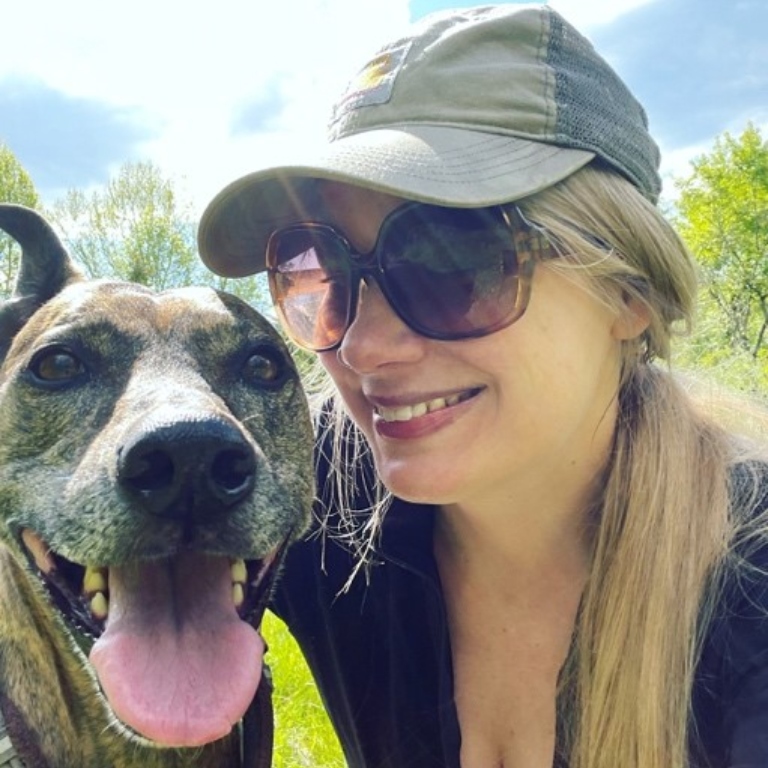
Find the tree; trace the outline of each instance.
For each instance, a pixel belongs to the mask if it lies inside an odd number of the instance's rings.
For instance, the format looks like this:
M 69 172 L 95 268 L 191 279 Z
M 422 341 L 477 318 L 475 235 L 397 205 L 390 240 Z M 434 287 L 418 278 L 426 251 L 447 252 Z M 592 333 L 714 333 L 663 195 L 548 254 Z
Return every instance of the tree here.
M 196 252 L 196 224 L 191 211 L 191 204 L 181 199 L 170 180 L 164 178 L 157 167 L 148 162 L 124 164 L 107 186 L 88 195 L 81 190 L 73 189 L 54 205 L 51 216 L 63 232 L 70 252 L 90 276 L 113 278 L 141 283 L 159 290 L 191 284 L 204 284 L 231 291 L 256 304 L 264 304 L 264 285 L 255 279 L 234 281 L 216 277 L 205 269 Z
M 5 144 L 0 143 L 0 201 L 21 204 L 34 208 L 39 207 L 39 198 L 31 178 L 12 152 Z M 0 231 L 0 298 L 7 298 L 11 294 L 21 252 L 18 246 L 14 240 Z
M 768 330 L 768 144 L 755 126 L 749 124 L 740 137 L 736 138 L 726 132 L 716 140 L 711 152 L 692 162 L 693 171 L 689 176 L 675 182 L 679 191 L 677 223 L 680 232 L 701 265 L 706 295 L 702 303 L 705 309 L 709 306 L 708 328 L 721 337 L 714 344 L 727 346 L 735 353 L 747 354 L 754 360 L 767 358 Z

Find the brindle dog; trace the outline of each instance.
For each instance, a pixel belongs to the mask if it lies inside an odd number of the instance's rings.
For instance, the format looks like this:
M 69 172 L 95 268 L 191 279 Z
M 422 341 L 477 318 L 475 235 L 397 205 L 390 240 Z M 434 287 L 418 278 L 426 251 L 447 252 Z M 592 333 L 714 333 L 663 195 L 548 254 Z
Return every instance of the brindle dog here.
M 36 212 L 18 206 L 0 205 L 0 226 L 22 245 L 23 254 L 14 296 L 0 306 L 0 707 L 15 748 L 27 768 L 217 768 L 269 765 L 271 708 L 262 662 L 264 644 L 257 629 L 285 547 L 305 529 L 313 496 L 312 433 L 306 401 L 294 364 L 279 335 L 266 320 L 234 296 L 201 287 L 157 293 L 135 284 L 84 280 L 50 226 Z

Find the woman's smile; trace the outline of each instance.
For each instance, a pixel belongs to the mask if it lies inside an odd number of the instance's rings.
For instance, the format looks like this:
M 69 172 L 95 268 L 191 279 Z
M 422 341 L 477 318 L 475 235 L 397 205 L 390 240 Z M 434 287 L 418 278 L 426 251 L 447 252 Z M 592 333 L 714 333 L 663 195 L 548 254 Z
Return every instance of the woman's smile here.
M 384 422 L 407 422 L 456 405 L 477 395 L 480 389 L 474 388 L 463 392 L 435 397 L 411 404 L 393 405 L 389 406 L 382 404 L 374 406 L 375 415 Z
M 379 403 L 374 406 L 372 424 L 377 437 L 396 441 L 417 439 L 433 435 L 456 421 L 470 406 L 470 402 L 481 392 L 483 388 L 474 388 L 424 399 L 417 402 L 395 404 L 391 402 L 386 405 Z

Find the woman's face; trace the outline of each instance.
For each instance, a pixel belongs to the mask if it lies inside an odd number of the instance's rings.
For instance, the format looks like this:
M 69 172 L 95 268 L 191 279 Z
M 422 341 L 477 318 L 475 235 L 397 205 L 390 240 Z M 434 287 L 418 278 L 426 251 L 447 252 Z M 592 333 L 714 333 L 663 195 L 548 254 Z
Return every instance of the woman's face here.
M 322 363 L 332 377 L 352 416 L 370 442 L 381 479 L 394 494 L 409 500 L 440 504 L 498 503 L 504 499 L 538 498 L 541 493 L 590 482 L 606 461 L 614 427 L 620 366 L 620 342 L 629 334 L 617 314 L 590 296 L 582 287 L 544 263 L 536 267 L 528 309 L 521 319 L 509 327 L 482 338 L 459 341 L 432 341 L 410 330 L 392 310 L 375 284 L 362 286 L 358 312 L 341 345 L 338 359 L 336 351 L 321 353 Z M 398 198 L 336 183 L 323 184 L 323 197 L 333 223 L 342 230 L 360 253 L 372 249 L 383 218 L 405 201 Z

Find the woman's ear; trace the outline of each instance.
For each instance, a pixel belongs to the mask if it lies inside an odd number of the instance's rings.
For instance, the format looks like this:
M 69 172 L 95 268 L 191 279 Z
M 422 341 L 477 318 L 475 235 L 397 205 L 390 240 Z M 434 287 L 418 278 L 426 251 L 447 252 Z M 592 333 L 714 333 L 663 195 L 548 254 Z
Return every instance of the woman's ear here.
M 613 337 L 617 340 L 630 340 L 638 337 L 650 326 L 650 311 L 647 305 L 637 298 L 624 294 L 623 306 L 616 318 L 612 328 Z

